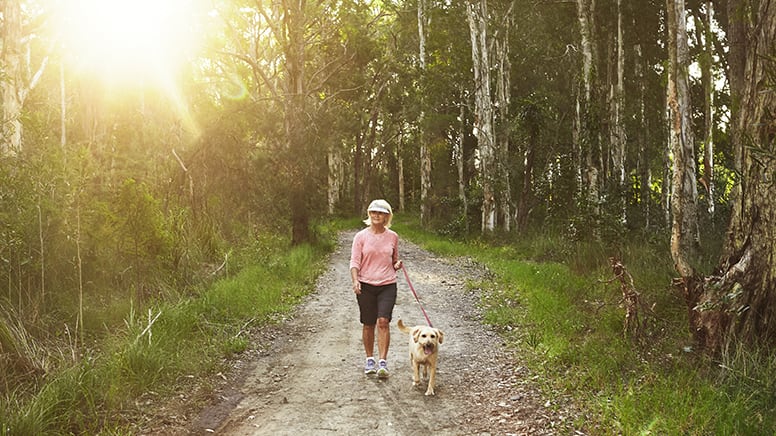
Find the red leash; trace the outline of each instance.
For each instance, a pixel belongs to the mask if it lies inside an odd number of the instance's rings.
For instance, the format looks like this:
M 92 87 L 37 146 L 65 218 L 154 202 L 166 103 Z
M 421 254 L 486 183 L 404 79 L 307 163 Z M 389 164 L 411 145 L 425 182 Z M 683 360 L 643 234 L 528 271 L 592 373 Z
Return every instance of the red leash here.
M 418 295 L 413 286 L 412 282 L 411 282 L 403 262 L 401 268 L 404 273 L 405 278 L 417 302 L 420 307 L 429 327 L 433 327 L 433 326 L 425 310 L 420 302 Z

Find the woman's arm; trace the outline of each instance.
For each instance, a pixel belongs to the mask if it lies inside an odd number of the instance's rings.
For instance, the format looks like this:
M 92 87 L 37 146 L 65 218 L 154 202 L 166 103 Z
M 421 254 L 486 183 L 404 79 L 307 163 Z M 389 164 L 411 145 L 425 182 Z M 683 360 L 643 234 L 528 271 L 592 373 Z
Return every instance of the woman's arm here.
M 361 284 L 359 280 L 358 279 L 358 275 L 359 271 L 358 268 L 352 267 L 350 270 L 351 274 L 352 284 L 352 288 L 355 294 L 357 294 L 357 295 L 361 293 Z
M 396 271 L 397 270 L 401 269 L 402 265 L 402 261 L 399 259 L 398 240 L 398 235 L 395 236 L 394 245 L 392 260 L 393 267 Z

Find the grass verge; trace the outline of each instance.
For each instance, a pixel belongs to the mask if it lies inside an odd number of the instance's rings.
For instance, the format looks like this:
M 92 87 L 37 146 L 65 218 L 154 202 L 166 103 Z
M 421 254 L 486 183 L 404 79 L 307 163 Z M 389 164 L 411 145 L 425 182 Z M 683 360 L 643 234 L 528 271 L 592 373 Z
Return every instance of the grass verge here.
M 673 272 L 668 252 L 655 245 L 624 242 L 615 248 L 589 243 L 571 243 L 552 235 L 536 235 L 507 243 L 496 244 L 477 240 L 463 242 L 444 239 L 422 230 L 411 220 L 401 219 L 395 229 L 403 236 L 439 255 L 472 257 L 494 273 L 491 281 L 471 285 L 484 289 L 481 300 L 486 320 L 523 356 L 534 373 L 543 376 L 545 393 L 551 399 L 570 394 L 585 413 L 574 425 L 594 434 L 776 434 L 776 353 L 769 350 L 740 349 L 727 351 L 720 360 L 712 360 L 693 351 L 688 332 L 684 303 L 670 286 Z M 623 326 L 624 316 L 620 290 L 608 265 L 610 254 L 620 258 L 633 276 L 635 285 L 645 302 L 654 307 L 642 337 L 626 337 Z
M 132 419 L 143 413 L 142 399 L 168 397 L 184 380 L 216 373 L 227 358 L 250 347 L 248 331 L 280 321 L 311 291 L 333 244 L 334 228 L 321 229 L 319 236 L 324 243 L 317 246 L 307 245 L 278 249 L 277 241 L 263 247 L 254 247 L 253 252 L 262 254 L 238 260 L 245 266 L 232 276 L 219 280 L 200 292 L 174 301 L 159 301 L 146 306 L 142 310 L 130 309 L 123 320 L 123 328 L 105 337 L 92 349 L 59 351 L 60 355 L 80 356 L 67 363 L 62 360 L 57 368 L 38 380 L 37 386 L 20 386 L 7 392 L 0 400 L 0 435 L 132 434 Z

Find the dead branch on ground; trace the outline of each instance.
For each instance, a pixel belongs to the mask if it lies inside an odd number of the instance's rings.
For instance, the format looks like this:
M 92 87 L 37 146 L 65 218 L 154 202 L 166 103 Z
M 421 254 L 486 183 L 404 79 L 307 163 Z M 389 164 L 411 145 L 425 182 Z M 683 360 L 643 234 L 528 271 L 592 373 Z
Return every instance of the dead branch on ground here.
M 639 312 L 642 307 L 649 309 L 643 302 L 641 298 L 641 294 L 636 290 L 633 278 L 619 259 L 615 257 L 610 257 L 609 259 L 614 277 L 609 283 L 616 280 L 620 282 L 620 287 L 622 294 L 622 302 L 626 311 L 625 316 L 623 333 L 625 337 L 629 336 L 633 338 L 640 339 L 647 319 Z

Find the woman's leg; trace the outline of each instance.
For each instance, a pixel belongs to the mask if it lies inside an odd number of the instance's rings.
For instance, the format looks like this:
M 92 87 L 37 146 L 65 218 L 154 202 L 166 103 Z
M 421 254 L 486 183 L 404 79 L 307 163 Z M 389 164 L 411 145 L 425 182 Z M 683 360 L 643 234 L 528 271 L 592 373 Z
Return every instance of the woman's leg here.
M 378 347 L 379 359 L 387 359 L 388 352 L 390 344 L 390 322 L 388 318 L 380 317 L 377 321 L 377 331 L 378 339 L 377 337 Z M 374 326 L 372 326 L 372 336 L 374 339 Z
M 362 339 L 364 347 L 366 353 L 366 357 L 373 357 L 374 353 L 375 331 L 375 325 L 368 325 L 364 324 L 362 330 Z

